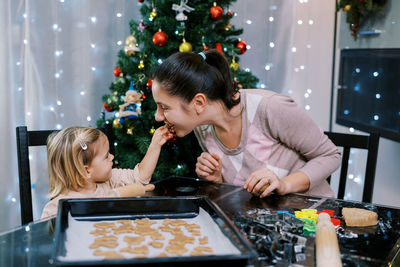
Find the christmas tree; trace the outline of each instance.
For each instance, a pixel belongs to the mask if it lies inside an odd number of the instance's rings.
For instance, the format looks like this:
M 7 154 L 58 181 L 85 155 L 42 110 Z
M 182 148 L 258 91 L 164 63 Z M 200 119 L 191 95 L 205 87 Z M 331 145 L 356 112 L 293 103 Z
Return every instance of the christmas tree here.
M 225 55 L 229 62 L 234 80 L 240 88 L 255 88 L 258 79 L 249 72 L 241 70 L 239 66 L 239 55 L 243 55 L 246 51 L 246 43 L 238 37 L 243 31 L 229 23 L 234 14 L 230 9 L 230 4 L 234 1 L 218 1 L 218 6 L 214 1 L 192 0 L 178 0 L 174 1 L 162 0 L 145 1 L 137 0 L 142 3 L 140 10 L 143 19 L 139 22 L 130 21 L 131 34 L 126 39 L 125 48 L 118 53 L 118 61 L 114 70 L 115 79 L 110 86 L 111 93 L 103 96 L 103 105 L 105 110 L 102 117 L 97 122 L 97 127 L 104 127 L 104 124 L 112 123 L 115 139 L 115 165 L 120 168 L 133 168 L 144 157 L 155 129 L 163 124 L 156 122 L 154 118 L 156 106 L 151 94 L 152 76 L 153 71 L 166 58 L 176 52 L 200 52 L 209 48 L 215 48 Z M 195 176 L 195 164 L 201 150 L 193 133 L 183 138 L 172 137 L 163 147 L 153 179 L 163 178 L 171 175 L 188 176 Z

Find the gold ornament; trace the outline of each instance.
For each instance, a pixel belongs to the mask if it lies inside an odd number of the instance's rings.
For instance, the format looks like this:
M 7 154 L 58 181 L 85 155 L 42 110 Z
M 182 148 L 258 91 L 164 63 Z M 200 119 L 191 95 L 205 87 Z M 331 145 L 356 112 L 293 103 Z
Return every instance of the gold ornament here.
M 228 31 L 231 29 L 232 25 L 229 23 L 225 26 L 225 30 Z
M 125 42 L 125 46 L 124 49 L 125 53 L 129 56 L 135 55 L 136 52 L 140 50 L 138 46 L 136 38 L 132 35 L 130 35 L 126 38 Z
M 115 129 L 119 129 L 123 126 L 119 123 L 119 118 L 115 118 L 113 121 L 113 125 Z
M 184 38 L 183 43 L 180 44 L 179 49 L 180 52 L 191 52 L 192 50 L 192 45 L 188 42 L 184 41 L 186 40 Z
M 136 48 L 136 46 L 126 46 L 125 45 L 124 50 L 126 54 L 126 55 L 130 56 L 134 56 L 136 52 L 137 51 L 139 51 Z
M 153 19 L 157 17 L 157 13 L 154 7 L 152 11 L 150 14 L 150 15 L 151 20 L 155 20 Z
M 346 5 L 343 9 L 344 12 L 346 12 L 350 10 L 351 9 L 351 5 Z
M 127 130 L 127 134 L 132 135 L 133 135 L 133 133 L 134 127 L 132 126 L 133 127 L 129 127 Z
M 155 131 L 154 127 L 152 127 L 149 131 L 151 135 L 153 135 Z
M 117 95 L 112 95 L 111 97 L 111 101 L 114 103 L 118 103 L 119 101 L 119 99 Z
M 126 39 L 125 41 L 125 45 L 128 46 L 133 46 L 135 45 L 137 41 L 135 37 L 133 35 L 129 35 Z
M 138 66 L 138 69 L 142 70 L 145 66 L 144 63 L 143 59 L 142 61 L 141 59 L 140 62 Z
M 239 64 L 234 61 L 232 61 L 231 65 L 230 63 L 230 68 L 234 70 L 234 71 L 238 70 L 239 66 Z
M 236 63 L 235 58 L 235 56 L 233 56 L 232 61 L 231 65 L 230 63 L 230 68 L 234 70 L 234 71 L 238 70 L 239 66 L 239 65 L 240 64 Z

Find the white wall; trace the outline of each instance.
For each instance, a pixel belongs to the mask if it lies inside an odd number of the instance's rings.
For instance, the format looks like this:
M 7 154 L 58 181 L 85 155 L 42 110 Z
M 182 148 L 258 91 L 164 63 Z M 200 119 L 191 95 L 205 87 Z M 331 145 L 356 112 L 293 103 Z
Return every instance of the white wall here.
M 338 81 L 337 77 L 340 49 L 349 48 L 400 48 L 400 1 L 394 0 L 388 0 L 387 4 L 384 6 L 385 14 L 374 19 L 374 24 L 365 25 L 364 29 L 376 29 L 384 31 L 380 35 L 371 37 L 359 37 L 357 41 L 354 40 L 349 31 L 348 25 L 345 21 L 345 15 L 341 11 L 338 21 L 338 29 L 337 36 L 338 40 L 336 50 L 336 86 Z M 373 197 L 373 203 L 377 203 L 394 206 L 400 206 L 400 181 L 399 177 L 400 171 L 400 143 L 389 140 L 384 138 L 380 138 L 374 190 Z M 350 193 L 349 198 L 359 200 L 361 196 L 361 192 L 362 185 L 357 185 L 352 181 L 348 181 L 346 191 L 345 195 Z M 358 160 L 365 160 L 365 154 L 361 154 L 357 152 L 351 156 L 359 156 L 352 161 L 358 166 L 354 168 L 360 168 L 361 164 Z M 349 132 L 349 128 L 334 124 L 333 131 Z M 357 131 L 354 133 L 365 134 L 364 132 Z

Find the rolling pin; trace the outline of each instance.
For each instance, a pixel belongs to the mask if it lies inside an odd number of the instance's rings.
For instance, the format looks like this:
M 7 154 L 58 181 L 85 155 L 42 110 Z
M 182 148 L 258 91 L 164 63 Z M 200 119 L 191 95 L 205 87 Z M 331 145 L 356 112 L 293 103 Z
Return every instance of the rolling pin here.
M 330 216 L 326 213 L 320 213 L 318 216 L 318 221 L 316 227 L 316 257 L 317 267 L 327 267 L 325 266 L 333 267 L 337 267 L 342 266 L 338 241 L 335 228 L 331 221 Z
M 124 186 L 115 188 L 113 191 L 113 196 L 118 197 L 131 197 L 144 196 L 146 191 L 150 191 L 154 190 L 155 186 L 151 184 L 144 185 L 140 183 L 135 183 Z

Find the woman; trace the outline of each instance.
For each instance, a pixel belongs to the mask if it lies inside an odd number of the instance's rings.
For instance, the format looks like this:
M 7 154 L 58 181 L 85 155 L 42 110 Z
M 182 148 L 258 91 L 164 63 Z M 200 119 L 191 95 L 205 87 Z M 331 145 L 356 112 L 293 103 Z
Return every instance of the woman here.
M 223 55 L 216 50 L 211 49 L 200 53 L 175 53 L 165 60 L 155 71 L 152 89 L 153 96 L 157 105 L 156 120 L 168 123 L 180 138 L 194 130 L 197 138 L 204 152 L 197 158 L 196 171 L 198 176 L 214 182 L 225 182 L 237 185 L 242 185 L 251 193 L 265 197 L 273 191 L 281 195 L 296 192 L 301 192 L 313 195 L 333 197 L 333 192 L 325 179 L 340 166 L 340 152 L 315 123 L 289 97 L 265 90 L 238 90 L 232 80 L 228 63 Z

